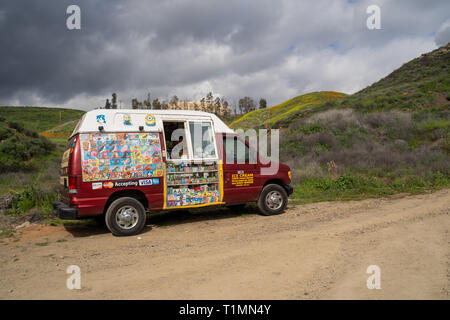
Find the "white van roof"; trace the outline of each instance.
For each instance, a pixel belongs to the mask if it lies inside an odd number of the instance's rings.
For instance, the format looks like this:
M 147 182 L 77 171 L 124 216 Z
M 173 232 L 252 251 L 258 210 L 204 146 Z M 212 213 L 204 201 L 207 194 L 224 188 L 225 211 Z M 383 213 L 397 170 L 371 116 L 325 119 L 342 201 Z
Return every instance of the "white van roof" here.
M 99 126 L 103 126 L 104 132 L 125 132 L 134 131 L 138 132 L 141 125 L 144 129 L 143 132 L 154 131 L 163 131 L 162 121 L 179 120 L 183 121 L 187 120 L 198 121 L 212 121 L 214 129 L 216 133 L 235 133 L 227 125 L 214 114 L 200 111 L 182 110 L 164 110 L 142 109 L 96 109 L 85 113 L 74 130 L 71 136 L 81 133 L 99 132 Z

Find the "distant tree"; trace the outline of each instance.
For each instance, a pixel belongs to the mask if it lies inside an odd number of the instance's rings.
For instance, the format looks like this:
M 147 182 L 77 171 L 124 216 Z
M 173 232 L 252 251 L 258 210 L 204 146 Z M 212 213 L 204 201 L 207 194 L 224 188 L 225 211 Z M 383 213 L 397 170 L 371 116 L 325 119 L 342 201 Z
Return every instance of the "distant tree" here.
M 254 100 L 250 97 L 245 97 L 240 99 L 239 100 L 239 109 L 241 113 L 247 113 L 256 109 L 256 106 Z
M 221 105 L 221 101 L 219 97 L 216 97 L 214 101 L 213 107 L 212 110 L 213 108 L 213 113 L 217 114 L 220 113 Z
M 230 109 L 228 101 L 223 97 L 221 99 L 221 113 L 225 116 L 230 116 L 231 114 L 231 109 Z
M 114 93 L 112 95 L 111 105 L 112 109 L 117 109 L 117 95 L 118 94 Z
M 224 107 L 228 107 L 229 105 L 228 101 L 223 97 L 221 99 L 221 103 Z
M 263 109 L 267 107 L 267 103 L 266 99 L 262 98 L 261 98 L 259 102 L 260 109 Z
M 146 100 L 144 100 L 143 105 L 144 105 L 146 109 L 152 109 L 152 105 L 150 93 L 149 92 Z
M 132 109 L 138 109 L 138 102 L 137 98 L 133 98 L 131 103 L 132 105 Z
M 111 104 L 108 98 L 107 100 L 106 98 L 105 109 L 111 109 Z
M 214 98 L 212 92 L 210 92 L 206 95 L 206 99 L 205 99 L 207 104 L 211 104 L 212 103 Z
M 166 110 L 168 109 L 168 102 L 165 100 L 164 99 L 161 103 L 161 109 Z
M 143 102 L 139 101 L 137 98 L 133 98 L 135 99 L 132 99 L 131 103 L 132 105 L 132 109 L 143 109 Z
M 226 116 L 229 116 L 231 113 L 231 109 L 230 109 L 228 101 L 223 97 L 221 99 L 221 113 Z
M 179 99 L 175 94 L 170 100 L 170 104 L 173 105 L 177 105 L 179 101 Z
M 160 110 L 161 108 L 161 104 L 158 98 L 157 98 L 153 100 L 152 104 L 152 108 L 156 110 Z

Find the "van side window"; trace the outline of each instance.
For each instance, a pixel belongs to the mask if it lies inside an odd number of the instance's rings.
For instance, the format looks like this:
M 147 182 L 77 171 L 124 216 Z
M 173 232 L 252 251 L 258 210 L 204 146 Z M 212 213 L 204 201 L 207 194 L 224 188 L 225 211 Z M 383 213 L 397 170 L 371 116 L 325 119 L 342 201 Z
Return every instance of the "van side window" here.
M 248 146 L 241 140 L 236 137 L 224 136 L 223 139 L 223 143 L 225 159 L 226 163 L 256 163 L 256 159 Z
M 213 131 L 210 122 L 199 122 L 189 122 L 190 133 L 193 153 L 193 158 L 215 158 L 216 156 L 215 148 Z

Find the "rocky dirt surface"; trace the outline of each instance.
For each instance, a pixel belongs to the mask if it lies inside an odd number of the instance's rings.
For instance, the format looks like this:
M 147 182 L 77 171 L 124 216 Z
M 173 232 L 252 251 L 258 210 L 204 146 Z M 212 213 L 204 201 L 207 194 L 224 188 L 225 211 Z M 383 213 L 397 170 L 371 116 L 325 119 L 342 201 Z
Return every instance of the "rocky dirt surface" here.
M 0 298 L 5 299 L 219 299 L 450 299 L 450 238 L 449 233 L 450 189 L 427 194 L 345 202 L 325 202 L 290 207 L 285 214 L 268 217 L 258 216 L 252 208 L 237 212 L 230 209 L 209 210 L 192 213 L 185 211 L 169 212 L 149 218 L 148 224 L 141 235 L 129 237 L 114 237 L 102 227 L 32 225 L 17 230 L 12 237 L 2 239 L 0 245 Z M 66 288 L 67 268 L 71 265 L 78 265 L 81 271 L 81 290 L 70 290 Z M 366 283 L 369 276 L 366 272 L 368 265 L 378 265 L 381 271 L 381 289 L 368 289 Z

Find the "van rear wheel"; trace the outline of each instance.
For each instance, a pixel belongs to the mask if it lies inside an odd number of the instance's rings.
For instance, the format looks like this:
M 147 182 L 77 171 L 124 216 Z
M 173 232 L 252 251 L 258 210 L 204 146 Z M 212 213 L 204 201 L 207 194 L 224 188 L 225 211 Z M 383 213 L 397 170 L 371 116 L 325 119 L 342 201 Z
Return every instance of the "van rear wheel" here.
M 108 228 L 115 236 L 128 236 L 137 234 L 142 231 L 146 221 L 146 214 L 145 209 L 141 202 L 140 202 L 134 198 L 128 197 L 122 197 L 112 202 L 108 208 L 105 215 L 105 221 Z
M 257 203 L 261 214 L 266 216 L 280 214 L 284 212 L 287 204 L 287 194 L 284 188 L 277 184 L 269 184 L 263 188 Z

